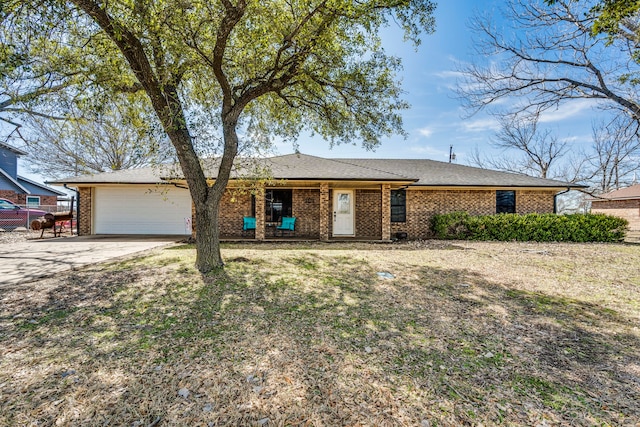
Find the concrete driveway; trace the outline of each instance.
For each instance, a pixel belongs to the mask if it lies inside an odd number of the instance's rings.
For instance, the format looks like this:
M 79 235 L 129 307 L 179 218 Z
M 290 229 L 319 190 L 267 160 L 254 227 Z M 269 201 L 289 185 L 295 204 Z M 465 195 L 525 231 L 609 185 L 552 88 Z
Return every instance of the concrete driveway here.
M 30 281 L 89 264 L 97 263 L 151 249 L 157 247 L 168 245 L 183 238 L 179 236 L 76 236 L 50 239 L 27 240 L 0 245 L 0 286 L 16 284 Z

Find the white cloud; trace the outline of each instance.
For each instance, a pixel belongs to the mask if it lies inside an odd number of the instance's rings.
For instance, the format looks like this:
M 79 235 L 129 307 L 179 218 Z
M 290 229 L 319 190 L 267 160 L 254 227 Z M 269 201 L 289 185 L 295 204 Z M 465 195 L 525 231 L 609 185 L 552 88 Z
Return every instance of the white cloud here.
M 498 122 L 495 118 L 489 117 L 473 120 L 464 120 L 461 124 L 465 131 L 470 132 L 479 132 L 494 131 L 499 130 L 500 126 Z
M 432 128 L 428 127 L 424 127 L 420 129 L 418 129 L 418 133 L 423 136 L 427 138 L 431 137 L 433 135 L 434 131 Z
M 456 79 L 464 77 L 463 73 L 459 71 L 449 70 L 445 70 L 443 71 L 435 72 L 433 75 L 440 78 L 445 79 Z
M 547 110 L 540 115 L 539 121 L 542 123 L 548 123 L 562 121 L 578 115 L 586 110 L 590 110 L 594 105 L 594 100 L 576 100 L 562 105 L 555 110 Z

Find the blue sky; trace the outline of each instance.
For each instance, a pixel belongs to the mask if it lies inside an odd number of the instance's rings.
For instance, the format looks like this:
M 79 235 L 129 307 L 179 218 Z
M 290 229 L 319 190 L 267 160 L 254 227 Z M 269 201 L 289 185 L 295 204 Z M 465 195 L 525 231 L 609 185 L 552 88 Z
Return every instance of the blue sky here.
M 456 78 L 456 63 L 469 61 L 473 53 L 472 34 L 468 27 L 469 20 L 479 11 L 497 16 L 496 8 L 504 6 L 504 0 L 440 0 L 436 12 L 436 33 L 422 37 L 423 41 L 417 52 L 412 44 L 403 42 L 401 32 L 392 30 L 385 32 L 384 40 L 387 51 L 401 57 L 405 68 L 401 76 L 406 99 L 412 107 L 403 113 L 404 127 L 409 135 L 406 140 L 401 137 L 386 139 L 379 148 L 372 152 L 354 145 L 339 145 L 330 150 L 327 144 L 320 140 L 302 139 L 298 141 L 300 151 L 307 154 L 329 157 L 418 158 L 448 161 L 449 146 L 453 145 L 457 163 L 468 164 L 470 155 L 476 146 L 480 151 L 496 153 L 487 143 L 497 128 L 496 119 L 482 112 L 469 118 L 454 93 Z M 560 138 L 579 144 L 589 145 L 591 140 L 591 121 L 596 117 L 590 101 L 575 101 L 542 116 L 540 121 Z M 291 144 L 277 144 L 279 154 L 293 153 Z

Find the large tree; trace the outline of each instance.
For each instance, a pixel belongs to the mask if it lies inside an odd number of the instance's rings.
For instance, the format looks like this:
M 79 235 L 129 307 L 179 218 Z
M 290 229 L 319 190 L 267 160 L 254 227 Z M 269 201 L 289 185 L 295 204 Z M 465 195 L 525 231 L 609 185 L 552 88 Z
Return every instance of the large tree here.
M 543 178 L 563 178 L 571 181 L 574 177 L 568 177 L 558 166 L 569 149 L 566 141 L 561 140 L 548 129 L 539 129 L 539 117 L 536 115 L 530 118 L 524 118 L 508 116 L 499 118 L 500 128 L 491 142 L 492 146 L 502 151 L 502 156 L 491 156 L 483 155 L 477 149 L 472 155 L 471 162 L 479 166 L 536 176 Z
M 590 154 L 585 155 L 585 166 L 586 180 L 591 183 L 595 193 L 605 193 L 632 184 L 637 174 L 640 170 L 640 141 L 634 127 L 630 127 L 628 122 L 620 119 L 609 123 L 600 124 L 593 126 L 593 146 Z
M 157 122 L 149 113 L 148 101 L 138 93 L 140 86 L 114 72 L 107 55 L 103 55 L 108 46 L 92 43 L 91 49 L 83 50 L 90 36 L 74 18 L 73 12 L 62 6 L 36 10 L 27 2 L 2 0 L 0 4 L 0 118 L 0 139 L 27 150 L 31 155 L 29 165 L 33 171 L 51 177 L 59 177 L 82 173 L 91 173 L 146 165 L 164 160 L 172 151 L 157 149 L 166 138 L 157 138 Z
M 29 166 L 32 171 L 48 177 L 59 178 L 156 165 L 175 160 L 174 151 L 158 124 L 145 99 L 138 94 L 112 94 L 110 99 L 100 99 L 100 108 L 72 105 L 65 108 L 68 116 L 63 119 L 54 119 L 33 115 L 21 115 L 25 130 L 20 134 L 30 158 Z M 63 94 L 58 93 L 56 99 L 60 104 L 65 100 Z
M 77 73 L 69 60 L 68 51 L 60 44 L 61 34 L 57 29 L 59 20 L 65 20 L 64 15 L 56 18 L 42 19 L 37 28 L 28 25 L 30 17 L 21 2 L 10 2 L 2 0 L 0 4 L 0 120 L 9 130 L 9 134 L 17 131 L 21 125 L 14 117 L 24 114 L 50 118 L 61 118 L 60 110 L 54 111 L 46 107 L 49 96 L 78 84 Z
M 576 99 L 593 100 L 595 105 L 640 122 L 640 107 L 639 88 L 630 77 L 635 75 L 640 69 L 635 59 L 636 47 L 628 38 L 617 34 L 611 37 L 592 33 L 596 18 L 590 9 L 596 4 L 592 1 L 557 0 L 550 6 L 540 1 L 509 0 L 504 10 L 503 25 L 498 27 L 488 18 L 478 18 L 473 25 L 477 36 L 478 58 L 491 58 L 491 63 L 475 63 L 462 67 L 464 78 L 460 83 L 458 91 L 471 112 L 491 106 L 500 111 L 507 109 L 509 113 L 536 114 Z
M 30 2 L 33 14 L 45 4 L 53 9 L 63 7 L 75 17 L 86 37 L 83 52 L 110 42 L 114 49 L 101 53 L 112 60 L 111 71 L 133 77 L 147 96 L 154 112 L 175 149 L 195 206 L 197 237 L 197 268 L 204 273 L 222 267 L 218 231 L 218 209 L 239 147 L 238 130 L 250 124 L 262 134 L 296 137 L 303 128 L 318 134 L 334 143 L 359 139 L 367 147 L 376 146 L 381 136 L 401 131 L 400 110 L 405 107 L 395 75 L 400 66 L 398 59 L 385 53 L 378 35 L 380 28 L 391 22 L 400 23 L 407 37 L 417 43 L 422 32 L 432 32 L 434 4 L 428 0 L 234 0 L 194 0 L 182 2 L 170 0 L 109 1 L 83 0 Z M 217 109 L 224 147 L 214 184 L 210 186 L 193 143 L 201 134 L 191 117 L 207 109 Z
M 590 14 L 595 17 L 592 28 L 592 32 L 594 35 L 606 33 L 613 37 L 622 36 L 634 44 L 636 49 L 640 46 L 638 36 L 640 35 L 638 23 L 638 16 L 640 13 L 640 0 L 601 0 L 592 5 Z M 557 3 L 557 0 L 546 0 L 546 3 L 552 5 Z

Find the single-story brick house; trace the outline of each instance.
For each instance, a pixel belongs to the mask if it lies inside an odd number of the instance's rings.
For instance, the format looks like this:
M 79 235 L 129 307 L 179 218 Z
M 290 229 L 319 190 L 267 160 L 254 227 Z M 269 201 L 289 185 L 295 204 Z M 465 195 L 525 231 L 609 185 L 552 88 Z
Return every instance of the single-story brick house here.
M 472 214 L 554 212 L 556 195 L 568 189 L 583 187 L 575 184 L 424 159 L 331 159 L 299 154 L 292 154 L 257 160 L 259 167 L 270 171 L 271 178 L 264 181 L 258 192 L 241 191 L 247 184 L 248 169 L 239 168 L 233 176 L 220 209 L 220 232 L 222 238 L 263 240 L 272 237 L 282 217 L 296 217 L 295 237 L 321 240 L 342 239 L 391 240 L 399 233 L 406 233 L 409 239 L 428 238 L 430 217 L 436 213 L 466 211 Z M 69 178 L 50 183 L 78 188 L 80 234 L 191 234 L 193 221 L 192 204 L 185 180 L 160 166 Z M 256 229 L 248 236 L 243 231 L 243 217 L 255 217 Z M 214 181 L 216 168 L 212 167 L 207 173 Z
M 640 184 L 630 186 L 597 196 L 599 197 L 589 199 L 591 202 L 591 213 L 600 213 L 627 219 L 629 222 L 629 230 L 632 232 L 640 232 Z
M 0 198 L 6 199 L 16 204 L 34 207 L 46 206 L 57 207 L 57 201 L 59 196 L 66 196 L 66 194 L 21 176 L 17 174 L 18 158 L 21 156 L 27 155 L 27 153 L 4 143 L 0 143 Z

